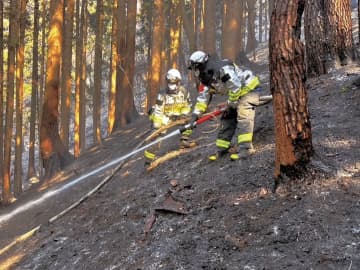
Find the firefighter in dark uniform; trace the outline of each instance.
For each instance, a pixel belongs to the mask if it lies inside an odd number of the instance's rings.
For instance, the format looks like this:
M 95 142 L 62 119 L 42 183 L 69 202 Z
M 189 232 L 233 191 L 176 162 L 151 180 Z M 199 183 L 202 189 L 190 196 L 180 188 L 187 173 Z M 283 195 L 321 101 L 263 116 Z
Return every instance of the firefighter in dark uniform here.
M 156 104 L 151 108 L 150 119 L 152 124 L 152 128 L 155 130 L 167 125 L 172 122 L 191 115 L 191 111 L 192 103 L 190 98 L 190 94 L 181 83 L 181 73 L 176 69 L 169 69 L 166 75 L 166 79 L 167 85 L 166 89 L 160 92 L 157 97 Z M 156 153 L 160 146 L 161 145 L 155 145 L 144 152 L 145 160 L 145 166 L 147 166 L 158 157 Z M 181 134 L 180 143 L 180 148 L 184 148 L 191 147 L 194 142 L 190 142 L 191 129 L 187 129 Z
M 221 117 L 221 126 L 216 140 L 217 152 L 209 156 L 209 160 L 215 160 L 227 153 L 231 146 L 232 140 L 236 130 L 238 130 L 237 139 L 237 152 L 230 155 L 230 160 L 236 160 L 240 158 L 245 158 L 255 152 L 253 145 L 253 136 L 255 112 L 255 107 L 264 103 L 264 99 L 260 101 L 260 81 L 258 77 L 254 75 L 252 71 L 240 69 L 236 64 L 229 60 L 216 60 L 209 55 L 202 51 L 196 51 L 190 55 L 188 67 L 193 73 L 196 78 L 200 81 L 202 90 L 197 98 L 193 113 L 192 120 L 196 120 L 198 116 L 206 111 L 209 101 L 210 91 L 215 91 L 215 93 L 226 94 L 228 98 L 227 101 L 227 107 Z M 265 97 L 266 102 L 272 99 L 270 95 Z

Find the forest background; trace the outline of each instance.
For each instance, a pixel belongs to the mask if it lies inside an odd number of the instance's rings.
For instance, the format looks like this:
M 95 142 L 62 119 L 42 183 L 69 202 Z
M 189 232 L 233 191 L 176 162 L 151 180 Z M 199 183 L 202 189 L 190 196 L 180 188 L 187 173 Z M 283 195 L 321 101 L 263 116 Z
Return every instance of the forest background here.
M 12 0 L 0 2 L 0 127 L 0 174 L 2 181 L 2 204 L 10 203 L 32 184 L 50 178 L 81 155 L 89 146 L 101 144 L 106 137 L 147 113 L 154 103 L 156 95 L 164 83 L 164 74 L 171 67 L 178 68 L 183 75 L 183 82 L 196 94 L 195 82 L 186 69 L 186 60 L 193 51 L 200 49 L 218 57 L 231 59 L 240 65 L 251 66 L 251 60 L 256 58 L 256 48 L 262 43 L 269 44 L 271 78 L 270 89 L 274 97 L 274 108 L 287 108 L 274 117 L 291 120 L 278 121 L 280 129 L 288 130 L 276 140 L 284 142 L 277 150 L 276 176 L 289 171 L 280 164 L 289 164 L 297 170 L 303 170 L 298 165 L 308 161 L 311 155 L 311 129 L 307 124 L 307 118 L 305 78 L 324 74 L 337 65 L 344 65 L 357 59 L 352 31 L 351 10 L 358 1 L 309 1 L 219 0 L 215 1 L 187 0 L 162 1 L 74 0 Z M 286 74 L 295 74 L 292 78 L 286 79 Z M 293 20 L 281 19 L 284 14 Z M 295 83 L 296 92 L 290 91 Z M 295 100 L 295 105 L 287 106 Z

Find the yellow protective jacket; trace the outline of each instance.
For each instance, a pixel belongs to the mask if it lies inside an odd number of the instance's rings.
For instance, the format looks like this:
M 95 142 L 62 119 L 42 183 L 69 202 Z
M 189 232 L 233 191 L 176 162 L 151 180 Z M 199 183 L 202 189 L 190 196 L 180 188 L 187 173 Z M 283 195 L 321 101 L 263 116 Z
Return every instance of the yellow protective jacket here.
M 157 97 L 156 104 L 152 107 L 152 112 L 150 115 L 150 120 L 152 121 L 153 127 L 157 129 L 164 125 L 166 125 L 176 118 L 189 115 L 191 112 L 191 107 L 192 105 L 189 92 L 182 86 L 179 86 L 176 93 L 171 93 L 167 87 L 162 95 L 161 92 Z

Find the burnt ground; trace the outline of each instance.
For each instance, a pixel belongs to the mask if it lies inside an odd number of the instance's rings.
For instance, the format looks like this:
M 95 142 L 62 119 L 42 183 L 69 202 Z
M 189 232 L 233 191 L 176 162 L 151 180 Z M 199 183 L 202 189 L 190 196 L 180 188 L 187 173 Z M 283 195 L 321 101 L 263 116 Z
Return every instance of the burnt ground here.
M 0 269 L 215 269 L 338 269 L 351 270 L 360 269 L 360 151 L 359 143 L 360 125 L 360 89 L 352 84 L 360 70 L 359 66 L 353 65 L 337 69 L 322 77 L 309 80 L 309 106 L 311 113 L 313 144 L 315 151 L 309 170 L 302 179 L 294 183 L 280 186 L 277 192 L 273 193 L 274 149 L 274 136 L 272 104 L 257 108 L 255 139 L 256 154 L 245 160 L 231 162 L 226 158 L 212 164 L 205 157 L 214 150 L 213 144 L 219 122 L 215 120 L 198 127 L 193 134 L 199 145 L 187 153 L 165 162 L 150 172 L 144 170 L 142 154 L 133 155 L 106 185 L 75 208 L 51 224 L 47 221 L 77 200 L 114 171 L 110 169 L 97 173 L 14 216 L 4 220 L 5 215 L 32 201 L 48 190 L 57 190 L 78 177 L 103 165 L 133 150 L 147 135 L 149 124 L 147 119 L 143 118 L 105 141 L 101 147 L 91 149 L 79 160 L 55 179 L 46 190 L 41 190 L 46 184 L 33 187 L 18 201 L 10 207 L 0 209 L 0 245 Z M 178 138 L 174 137 L 162 143 L 163 152 L 177 149 Z M 16 238 L 41 224 L 35 234 L 25 239 Z M 268 73 L 263 71 L 260 78 L 268 85 Z M 216 97 L 212 104 L 220 102 L 222 97 Z

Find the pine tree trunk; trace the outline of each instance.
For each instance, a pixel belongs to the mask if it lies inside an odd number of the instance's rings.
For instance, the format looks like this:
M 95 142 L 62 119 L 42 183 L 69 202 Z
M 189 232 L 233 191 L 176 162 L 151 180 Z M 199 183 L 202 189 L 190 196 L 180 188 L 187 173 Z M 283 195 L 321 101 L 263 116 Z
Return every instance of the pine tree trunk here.
M 322 4 L 323 0 L 308 0 L 306 4 L 304 19 L 305 24 L 304 28 L 306 44 L 306 48 L 307 74 L 309 77 L 322 75 L 327 73 L 326 62 L 326 49 L 327 45 L 325 37 L 324 26 L 324 10 Z
M 256 1 L 254 0 L 247 0 L 248 14 L 248 25 L 247 37 L 246 52 L 251 52 L 255 50 L 257 43 L 256 45 L 255 29 L 256 9 Z
M 147 108 L 147 112 L 155 103 L 156 97 L 160 87 L 161 82 L 159 81 L 162 79 L 161 74 L 161 55 L 163 39 L 164 23 L 164 5 L 163 1 L 159 0 L 155 0 L 154 15 L 155 20 L 154 20 L 151 49 L 151 56 L 152 54 L 150 69 L 149 74 L 151 74 L 149 79 L 150 83 L 147 95 L 147 101 L 148 99 Z
M 3 180 L 2 199 L 4 204 L 9 204 L 11 200 L 10 171 L 11 163 L 11 143 L 13 128 L 14 100 L 14 91 L 15 69 L 15 61 L 16 45 L 18 41 L 19 27 L 18 25 L 19 15 L 18 9 L 19 5 L 19 1 L 15 1 L 10 7 L 10 22 L 9 26 L 8 47 L 8 68 L 7 75 L 6 110 L 5 128 L 4 145 L 4 165 Z
M 44 178 L 48 179 L 71 162 L 71 157 L 65 148 L 61 141 L 58 128 L 58 108 L 59 100 L 60 78 L 60 68 L 62 45 L 63 4 L 63 0 L 52 0 L 50 3 L 50 29 L 48 41 L 47 71 L 45 95 L 40 130 L 40 146 L 45 172 Z
M 185 4 L 186 0 L 180 0 L 180 6 L 181 4 L 183 23 L 184 29 L 187 39 L 189 43 L 189 48 L 191 52 L 195 51 L 197 47 L 196 44 L 196 34 L 194 30 L 194 16 L 195 16 L 192 8 L 187 8 L 189 7 Z
M 3 1 L 0 1 L 0 119 L 4 119 L 4 83 L 3 84 L 4 76 L 4 56 L 3 52 L 4 48 L 4 39 L 3 41 L 4 35 L 3 36 L 4 27 L 3 22 L 4 12 Z M 4 147 L 4 128 L 3 121 L 4 120 L 0 121 L 0 178 L 3 179 L 4 165 L 3 153 Z
M 222 37 L 222 58 L 227 58 L 233 60 L 235 60 L 239 52 L 237 48 L 238 48 L 239 39 L 238 35 L 240 27 L 238 17 L 239 19 L 239 13 L 240 7 L 238 1 L 230 0 L 224 0 L 223 22 Z
M 60 136 L 62 141 L 64 145 L 67 150 L 69 149 L 69 134 L 70 120 L 71 100 L 72 80 L 71 76 L 72 66 L 72 48 L 73 34 L 74 14 L 75 0 L 67 0 L 67 6 L 65 14 L 64 33 L 64 48 L 62 54 L 62 61 L 61 84 L 61 122 L 60 120 L 61 125 Z
M 129 0 L 127 4 L 126 34 L 126 48 L 124 62 L 125 65 L 123 70 L 119 72 L 123 72 L 123 80 L 118 84 L 119 86 L 117 90 L 120 94 L 121 98 L 116 110 L 118 110 L 117 117 L 114 124 L 114 128 L 118 129 L 132 122 L 138 115 L 135 106 L 134 102 L 133 85 L 135 70 L 135 42 L 136 24 L 136 20 L 137 2 Z
M 171 16 L 170 17 L 170 48 L 169 63 L 169 67 L 174 68 L 178 68 L 179 59 L 181 44 L 181 36 L 182 22 L 182 18 L 180 12 L 180 6 L 179 2 L 174 2 L 172 6 L 172 10 L 171 14 L 176 14 Z
M 14 184 L 14 193 L 16 196 L 22 194 L 22 164 L 23 142 L 23 134 L 22 130 L 23 122 L 23 110 L 24 88 L 24 67 L 25 35 L 26 4 L 28 2 L 25 0 L 20 0 L 20 10 L 19 33 L 20 31 L 19 40 L 19 44 L 17 52 L 16 62 L 16 132 L 15 155 Z
M 104 26 L 103 19 L 104 21 L 103 9 L 103 5 L 102 0 L 97 0 L 96 17 L 96 30 L 95 51 L 95 55 L 94 78 L 94 83 L 93 106 L 93 142 L 101 145 L 101 91 L 102 69 L 102 42 L 103 38 Z
M 204 37 L 204 50 L 211 55 L 215 55 L 216 53 L 216 5 L 216 1 L 204 1 L 205 3 L 204 25 L 205 26 Z
M 119 47 L 118 42 L 118 31 L 119 21 L 118 17 L 119 7 L 118 0 L 113 0 L 112 28 L 111 41 L 111 55 L 109 81 L 109 92 L 108 115 L 108 125 L 107 130 L 109 135 L 112 132 L 114 124 L 115 118 L 115 112 L 116 90 L 116 86 L 117 66 L 119 65 L 118 48 Z
M 33 33 L 32 66 L 32 80 L 31 103 L 30 127 L 29 142 L 29 151 L 28 160 L 29 158 L 28 166 L 27 179 L 31 179 L 31 178 L 36 176 L 35 161 L 35 135 L 36 127 L 35 129 L 37 114 L 37 99 L 39 87 L 39 79 L 38 68 L 39 56 L 38 58 L 39 48 L 38 36 L 39 30 L 39 0 L 34 0 L 34 24 Z
M 333 1 L 324 1 L 325 11 L 325 32 L 328 36 L 329 52 L 334 60 L 336 65 L 347 65 L 349 61 L 355 60 L 355 52 L 353 43 L 352 28 L 351 9 L 351 5 L 350 0 L 335 0 Z
M 307 103 L 307 94 L 304 58 L 304 47 L 299 38 L 294 33 L 293 27 L 296 23 L 299 15 L 298 11 L 300 2 L 299 0 L 278 0 L 271 19 L 270 40 L 270 63 L 271 91 L 273 95 L 274 105 L 275 128 L 276 132 L 275 175 L 278 179 L 285 175 L 291 178 L 295 178 L 301 176 L 307 165 L 313 152 L 311 136 L 311 131 L 310 118 Z

